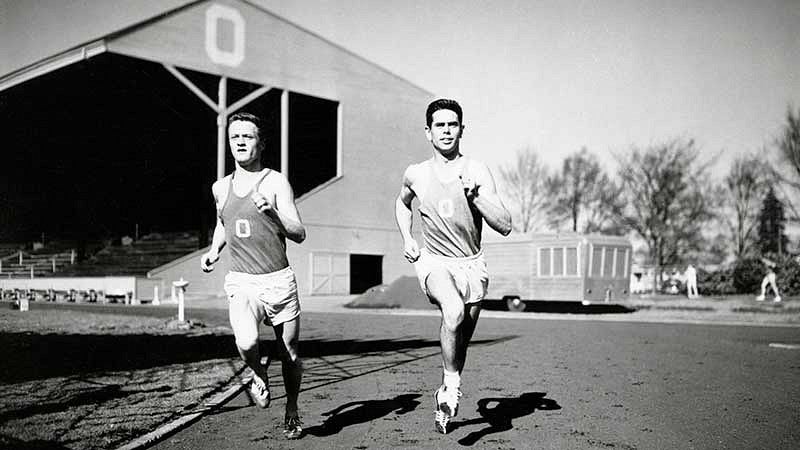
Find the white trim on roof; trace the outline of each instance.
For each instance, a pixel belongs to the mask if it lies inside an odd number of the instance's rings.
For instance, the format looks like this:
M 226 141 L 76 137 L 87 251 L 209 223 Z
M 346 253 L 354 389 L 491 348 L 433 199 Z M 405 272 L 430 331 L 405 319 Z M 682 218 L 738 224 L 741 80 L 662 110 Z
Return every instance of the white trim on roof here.
M 0 78 L 0 91 L 3 91 L 16 85 L 51 72 L 98 55 L 107 51 L 105 40 L 101 39 L 43 60 L 40 62 L 19 70 Z

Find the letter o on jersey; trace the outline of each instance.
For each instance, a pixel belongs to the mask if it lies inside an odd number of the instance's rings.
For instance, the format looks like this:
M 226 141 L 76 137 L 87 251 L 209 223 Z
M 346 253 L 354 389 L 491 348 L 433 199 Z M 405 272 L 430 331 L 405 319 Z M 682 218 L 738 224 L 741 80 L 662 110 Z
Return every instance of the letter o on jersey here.
M 440 216 L 444 218 L 451 218 L 454 214 L 454 206 L 452 200 L 448 198 L 444 198 L 439 201 L 437 205 L 437 211 Z
M 244 19 L 239 11 L 231 7 L 218 4 L 213 4 L 206 10 L 205 39 L 205 50 L 210 60 L 214 63 L 234 67 L 239 66 L 243 61 L 245 57 L 245 23 Z M 221 35 L 220 30 L 222 22 L 227 22 L 232 32 L 230 44 L 230 48 L 220 48 L 219 43 Z M 226 32 L 223 38 L 229 37 Z
M 251 229 L 250 222 L 245 219 L 238 219 L 235 223 L 235 235 L 240 238 L 249 238 L 251 235 Z

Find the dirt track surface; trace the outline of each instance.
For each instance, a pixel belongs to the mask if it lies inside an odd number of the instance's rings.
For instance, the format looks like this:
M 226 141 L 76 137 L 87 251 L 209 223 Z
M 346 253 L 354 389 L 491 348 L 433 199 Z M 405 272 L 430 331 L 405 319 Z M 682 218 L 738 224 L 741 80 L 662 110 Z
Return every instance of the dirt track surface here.
M 800 349 L 770 347 L 769 343 L 800 344 L 800 328 L 481 318 L 465 371 L 461 409 L 450 435 L 434 433 L 431 393 L 440 383 L 441 369 L 438 342 L 438 317 L 428 316 L 382 315 L 361 313 L 304 313 L 301 350 L 307 370 L 299 403 L 307 435 L 299 441 L 284 441 L 281 431 L 284 404 L 279 365 L 274 363 L 270 369 L 274 401 L 268 410 L 259 410 L 242 394 L 198 422 L 152 447 L 159 449 L 375 449 L 398 448 L 430 449 L 467 447 L 476 449 L 585 448 L 657 449 L 670 448 L 796 448 L 800 439 L 797 425 L 800 415 Z M 266 329 L 263 338 L 273 339 Z

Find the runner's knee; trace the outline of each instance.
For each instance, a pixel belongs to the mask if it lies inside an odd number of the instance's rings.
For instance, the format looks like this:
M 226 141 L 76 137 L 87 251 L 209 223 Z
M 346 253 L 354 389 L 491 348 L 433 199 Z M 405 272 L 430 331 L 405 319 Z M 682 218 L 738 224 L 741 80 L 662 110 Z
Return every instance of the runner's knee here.
M 463 303 L 452 301 L 440 304 L 444 326 L 449 330 L 454 331 L 460 326 L 464 319 L 464 310 Z
M 290 338 L 287 343 L 282 337 L 277 340 L 277 355 L 280 360 L 284 362 L 297 364 L 300 361 L 298 348 L 299 338 Z
M 298 351 L 296 346 L 292 346 L 278 345 L 278 355 L 279 359 L 285 363 L 296 365 L 300 365 L 301 361 L 299 357 Z
M 247 351 L 257 347 L 258 345 L 258 333 L 256 332 L 254 333 L 249 331 L 241 330 L 235 333 L 235 341 L 238 348 L 244 351 Z

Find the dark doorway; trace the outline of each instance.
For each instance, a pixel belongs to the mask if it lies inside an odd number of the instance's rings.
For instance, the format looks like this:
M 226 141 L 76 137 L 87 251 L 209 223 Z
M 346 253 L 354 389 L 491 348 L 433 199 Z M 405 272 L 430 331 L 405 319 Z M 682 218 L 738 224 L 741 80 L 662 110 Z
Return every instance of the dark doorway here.
M 350 294 L 357 294 L 363 293 L 369 288 L 377 285 L 382 284 L 382 255 L 372 255 L 350 254 Z

